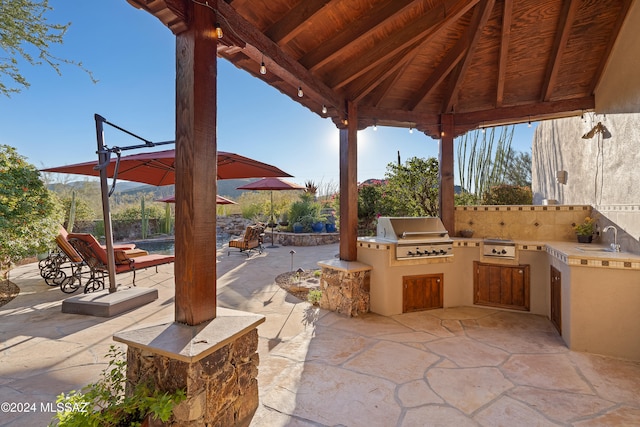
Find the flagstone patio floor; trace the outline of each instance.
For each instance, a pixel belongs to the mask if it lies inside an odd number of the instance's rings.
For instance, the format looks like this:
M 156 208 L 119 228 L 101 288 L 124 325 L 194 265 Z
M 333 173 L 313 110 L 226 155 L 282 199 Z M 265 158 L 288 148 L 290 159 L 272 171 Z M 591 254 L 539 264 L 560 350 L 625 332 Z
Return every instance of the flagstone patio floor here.
M 303 426 L 386 426 L 621 426 L 640 425 L 640 363 L 568 350 L 548 319 L 542 316 L 474 307 L 457 307 L 385 317 L 370 313 L 353 319 L 322 310 L 285 292 L 275 282 L 275 277 L 292 269 L 317 269 L 317 261 L 332 259 L 338 252 L 338 244 L 309 247 L 277 247 L 249 257 L 221 249 L 218 253 L 218 305 L 265 315 L 267 321 L 258 327 L 260 360 L 259 375 L 260 405 L 250 426 Z M 173 265 L 138 273 L 137 285 L 158 288 L 159 300 L 111 319 L 61 313 L 61 303 L 68 295 L 46 285 L 38 273 L 37 263 L 13 269 L 10 279 L 22 289 L 20 295 L 0 309 L 0 402 L 36 404 L 33 412 L 0 412 L 0 426 L 44 426 L 52 419 L 51 406 L 57 395 L 96 380 L 106 365 L 104 358 L 115 332 L 153 324 L 171 322 L 174 317 Z M 131 278 L 118 276 L 119 283 L 130 284 Z

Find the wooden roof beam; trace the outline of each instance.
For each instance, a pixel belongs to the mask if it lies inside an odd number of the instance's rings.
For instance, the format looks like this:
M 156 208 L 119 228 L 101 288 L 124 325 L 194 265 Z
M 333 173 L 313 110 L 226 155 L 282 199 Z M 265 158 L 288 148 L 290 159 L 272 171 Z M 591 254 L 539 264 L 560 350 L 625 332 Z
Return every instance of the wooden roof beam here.
M 481 0 L 444 0 L 444 9 L 449 15 L 443 20 L 441 8 L 432 9 L 414 22 L 399 29 L 394 35 L 387 38 L 374 49 L 370 50 L 355 61 L 347 63 L 336 71 L 329 79 L 328 85 L 334 89 L 341 88 L 372 69 L 385 63 L 395 56 L 400 51 L 420 41 L 431 33 L 440 30 L 456 21 L 475 6 Z
M 551 54 L 547 66 L 541 94 L 541 100 L 546 102 L 551 99 L 552 92 L 556 82 L 562 56 L 566 47 L 574 20 L 579 7 L 580 0 L 571 0 L 563 2 L 563 6 L 558 21 L 558 25 Z
M 513 0 L 505 0 L 503 11 L 500 51 L 497 81 L 496 106 L 501 107 L 503 103 L 504 95 L 504 88 L 506 76 L 506 69 L 508 61 L 508 54 L 510 42 L 512 13 L 513 7 Z
M 587 97 L 537 103 L 503 107 L 492 109 L 466 113 L 455 113 L 455 119 L 456 129 L 472 129 L 477 127 L 483 123 L 487 125 L 494 126 L 517 123 L 524 123 L 530 120 L 536 120 L 558 118 L 579 115 L 588 110 L 593 110 L 595 107 L 595 100 L 594 96 L 587 96 Z M 456 136 L 462 133 L 456 132 Z
M 127 2 L 135 8 L 144 10 L 157 18 L 166 26 L 171 30 L 173 34 L 178 34 L 188 29 L 188 16 L 184 2 L 181 0 L 127 0 Z
M 346 114 L 344 101 L 337 93 L 317 79 L 308 70 L 286 53 L 275 43 L 260 31 L 250 24 L 229 5 L 221 0 L 218 4 L 218 11 L 235 34 L 242 40 L 257 50 L 245 49 L 247 56 L 251 57 L 259 64 L 262 54 L 274 63 L 270 67 L 273 72 L 296 88 L 303 84 L 306 96 L 314 96 L 314 101 L 334 108 L 342 115 Z
M 496 0 L 483 0 L 476 8 L 467 34 L 473 34 L 470 38 L 470 42 L 464 58 L 456 69 L 449 86 L 449 92 L 444 99 L 442 112 L 445 113 L 453 111 L 454 106 L 460 87 L 461 83 L 464 79 L 467 69 L 474 54 L 483 29 L 487 22 L 491 14 Z
M 292 9 L 280 19 L 269 27 L 264 33 L 275 42 L 282 45 L 287 43 L 307 28 L 308 21 L 313 19 L 313 16 L 317 14 L 330 0 L 304 0 Z
M 331 39 L 324 42 L 315 50 L 311 51 L 300 58 L 299 62 L 310 70 L 315 71 L 342 54 L 342 51 L 363 38 L 377 30 L 380 26 L 384 25 L 386 20 L 402 12 L 416 0 L 389 0 L 384 6 L 380 6 L 374 9 L 366 16 L 364 16 L 352 25 L 338 32 L 336 36 Z

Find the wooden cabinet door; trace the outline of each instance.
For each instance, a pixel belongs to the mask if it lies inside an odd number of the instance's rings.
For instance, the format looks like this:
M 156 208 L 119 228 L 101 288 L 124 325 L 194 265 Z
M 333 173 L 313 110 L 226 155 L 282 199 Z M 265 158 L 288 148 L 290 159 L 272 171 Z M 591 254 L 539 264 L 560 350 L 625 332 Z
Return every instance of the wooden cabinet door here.
M 561 306 L 561 291 L 562 287 L 561 272 L 551 265 L 550 276 L 550 319 L 552 323 L 556 328 L 561 336 L 562 334 L 562 330 L 561 323 L 562 325 Z
M 528 311 L 530 306 L 529 283 L 529 265 L 510 266 L 495 264 L 488 264 L 474 261 L 474 304 L 483 305 Z
M 443 274 L 432 274 L 430 275 L 403 276 L 403 313 L 430 309 L 443 308 Z

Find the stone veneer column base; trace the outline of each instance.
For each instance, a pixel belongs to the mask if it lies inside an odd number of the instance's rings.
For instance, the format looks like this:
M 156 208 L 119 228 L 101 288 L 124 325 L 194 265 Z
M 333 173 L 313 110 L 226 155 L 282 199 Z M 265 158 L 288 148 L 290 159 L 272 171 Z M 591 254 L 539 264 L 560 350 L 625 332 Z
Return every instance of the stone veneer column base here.
M 372 267 L 366 264 L 355 261 L 329 260 L 317 262 L 322 272 L 320 284 L 320 288 L 322 292 L 320 303 L 321 308 L 337 312 L 350 317 L 355 317 L 359 314 L 368 312 L 370 308 L 370 274 Z
M 257 379 L 259 356 L 257 352 L 258 340 L 257 326 L 265 320 L 264 316 L 218 307 L 216 319 L 201 325 L 191 326 L 175 323 L 153 326 L 115 334 L 114 340 L 128 344 L 127 361 L 127 378 L 133 384 L 150 379 L 158 389 L 169 392 L 182 388 L 188 398 L 175 407 L 172 418 L 164 425 L 185 427 L 208 426 L 213 427 L 248 426 L 258 406 L 258 384 Z

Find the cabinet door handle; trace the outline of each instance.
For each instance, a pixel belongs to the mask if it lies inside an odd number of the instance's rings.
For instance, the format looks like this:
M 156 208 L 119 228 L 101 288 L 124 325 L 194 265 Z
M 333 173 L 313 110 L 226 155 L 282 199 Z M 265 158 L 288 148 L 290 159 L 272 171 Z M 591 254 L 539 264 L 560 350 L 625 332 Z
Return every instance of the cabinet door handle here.
M 437 279 L 436 282 L 439 283 L 440 283 L 440 279 Z
M 521 274 L 523 273 L 523 270 L 519 270 L 518 273 Z

